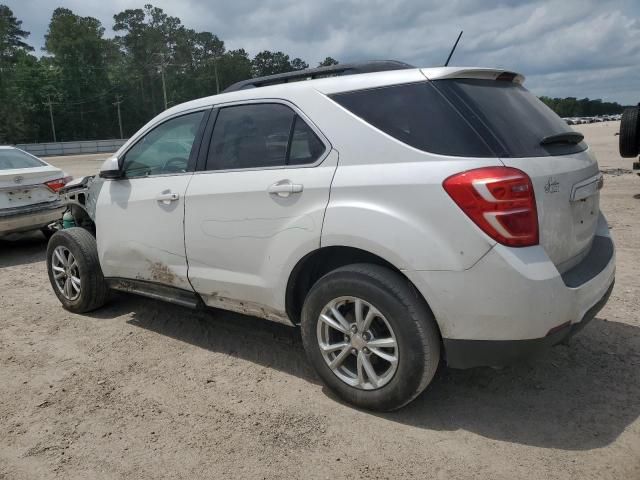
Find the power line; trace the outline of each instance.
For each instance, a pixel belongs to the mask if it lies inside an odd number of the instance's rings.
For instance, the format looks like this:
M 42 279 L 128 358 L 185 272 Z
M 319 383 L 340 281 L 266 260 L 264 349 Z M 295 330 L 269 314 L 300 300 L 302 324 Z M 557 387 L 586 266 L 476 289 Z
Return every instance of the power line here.
M 74 101 L 63 103 L 66 105 L 78 105 L 86 103 L 89 103 L 100 100 L 107 96 L 114 90 L 118 87 L 114 86 L 103 92 L 90 97 L 88 97 Z

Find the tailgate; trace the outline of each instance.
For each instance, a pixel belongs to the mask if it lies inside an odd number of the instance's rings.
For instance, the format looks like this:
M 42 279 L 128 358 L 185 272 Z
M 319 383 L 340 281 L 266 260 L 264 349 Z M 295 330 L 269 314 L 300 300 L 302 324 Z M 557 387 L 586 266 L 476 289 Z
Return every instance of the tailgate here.
M 480 134 L 497 157 L 507 166 L 519 169 L 530 176 L 534 188 L 538 215 L 540 244 L 561 273 L 578 263 L 588 253 L 595 233 L 599 215 L 599 191 L 602 184 L 596 159 L 582 140 L 582 135 L 574 131 L 559 117 L 536 97 L 522 86 L 522 78 L 515 74 L 505 72 L 494 75 L 495 79 L 479 78 L 469 78 L 466 72 L 464 78 L 446 78 L 432 82 L 446 96 Z
M 540 244 L 561 273 L 578 263 L 589 251 L 596 230 L 599 213 L 599 195 L 602 179 L 595 157 L 588 150 L 575 154 L 564 156 L 525 158 L 502 158 L 503 164 L 522 170 L 530 176 L 535 192 L 538 213 Z

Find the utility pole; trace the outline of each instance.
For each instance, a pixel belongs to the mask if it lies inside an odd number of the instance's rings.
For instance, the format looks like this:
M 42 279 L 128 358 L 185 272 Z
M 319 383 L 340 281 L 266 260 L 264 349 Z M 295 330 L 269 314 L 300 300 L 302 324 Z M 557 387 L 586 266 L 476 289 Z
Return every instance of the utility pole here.
M 123 139 L 123 133 L 121 117 L 120 104 L 122 103 L 121 96 L 122 95 L 116 95 L 116 102 L 112 103 L 117 107 L 118 121 L 119 125 L 120 139 Z
M 50 94 L 47 94 L 47 99 L 49 100 L 43 104 L 48 105 L 49 109 L 51 125 L 53 137 L 53 142 L 57 142 L 53 115 L 52 106 L 53 104 L 50 97 Z
M 164 103 L 164 108 L 166 111 L 167 107 L 167 96 L 166 92 L 165 75 L 165 69 L 166 65 L 165 61 L 165 57 L 163 53 L 159 53 L 158 55 L 159 55 L 161 59 L 160 68 L 161 72 L 162 84 Z
M 164 107 L 165 111 L 167 108 L 167 98 L 165 80 L 165 75 L 164 62 L 161 66 L 162 87 L 163 89 Z
M 220 88 L 218 72 L 217 65 L 217 58 L 215 55 L 213 58 L 214 70 L 214 72 L 216 84 L 216 94 L 219 94 L 220 92 Z

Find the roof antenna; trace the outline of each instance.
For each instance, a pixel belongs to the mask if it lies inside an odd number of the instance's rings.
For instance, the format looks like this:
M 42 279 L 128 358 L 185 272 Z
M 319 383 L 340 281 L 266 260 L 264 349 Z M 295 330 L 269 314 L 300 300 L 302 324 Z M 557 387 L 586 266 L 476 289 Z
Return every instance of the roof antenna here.
M 450 60 L 454 52 L 463 33 L 463 31 L 461 30 L 453 47 L 444 65 L 445 67 L 448 66 Z

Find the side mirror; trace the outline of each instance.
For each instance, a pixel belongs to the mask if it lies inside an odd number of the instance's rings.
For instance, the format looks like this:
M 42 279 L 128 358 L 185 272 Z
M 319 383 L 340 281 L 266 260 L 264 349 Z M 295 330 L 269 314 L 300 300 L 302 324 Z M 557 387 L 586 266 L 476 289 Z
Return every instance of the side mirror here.
M 122 178 L 123 174 L 119 166 L 119 161 L 117 157 L 110 157 L 103 163 L 99 171 L 99 177 L 106 179 L 115 179 Z

